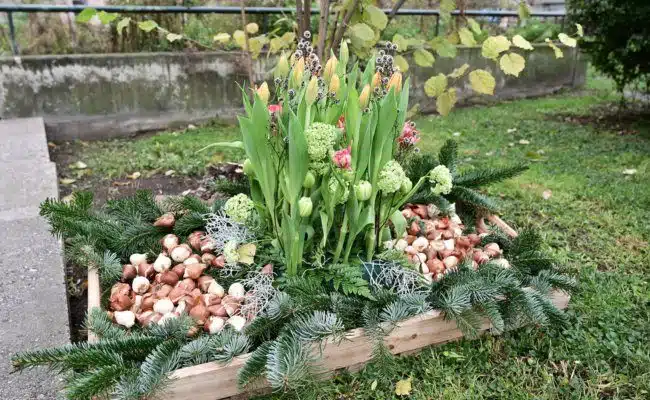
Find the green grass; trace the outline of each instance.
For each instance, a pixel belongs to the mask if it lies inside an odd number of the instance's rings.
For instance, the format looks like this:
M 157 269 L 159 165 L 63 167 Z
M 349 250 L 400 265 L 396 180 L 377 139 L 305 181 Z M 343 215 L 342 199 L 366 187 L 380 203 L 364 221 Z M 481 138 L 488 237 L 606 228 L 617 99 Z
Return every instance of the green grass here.
M 650 125 L 637 124 L 638 135 L 621 136 L 607 130 L 566 122 L 559 114 L 591 115 L 593 107 L 615 99 L 602 92 L 585 95 L 568 94 L 545 98 L 512 102 L 488 108 L 456 109 L 448 118 L 426 117 L 417 121 L 424 136 L 420 146 L 427 151 L 435 151 L 457 131 L 466 169 L 481 165 L 502 165 L 527 160 L 532 168 L 519 177 L 490 188 L 489 193 L 502 198 L 504 218 L 518 228 L 533 227 L 541 232 L 549 248 L 567 269 L 579 279 L 580 289 L 572 299 L 568 311 L 570 322 L 568 326 L 541 329 L 529 327 L 497 337 L 484 337 L 427 349 L 415 356 L 398 358 L 388 371 L 371 364 L 358 374 L 347 374 L 317 386 L 313 393 L 301 394 L 300 399 L 394 399 L 395 382 L 412 377 L 412 399 L 650 399 L 650 288 L 647 281 L 650 266 Z M 631 177 L 621 174 L 625 168 L 635 168 L 639 172 Z M 544 190 L 552 190 L 552 195 L 547 201 L 541 197 Z M 531 144 L 518 144 L 523 138 Z
M 144 176 L 151 175 L 157 173 L 162 174 L 169 170 L 174 170 L 177 174 L 188 175 L 202 175 L 207 164 L 221 162 L 225 160 L 237 160 L 244 153 L 236 150 L 223 149 L 219 150 L 211 149 L 199 151 L 206 146 L 215 142 L 236 140 L 240 137 L 239 128 L 227 125 L 213 124 L 190 130 L 163 132 L 149 137 L 137 139 L 122 139 L 77 143 L 75 151 L 75 161 L 81 161 L 86 163 L 93 176 L 110 179 L 122 178 L 127 175 L 138 171 Z

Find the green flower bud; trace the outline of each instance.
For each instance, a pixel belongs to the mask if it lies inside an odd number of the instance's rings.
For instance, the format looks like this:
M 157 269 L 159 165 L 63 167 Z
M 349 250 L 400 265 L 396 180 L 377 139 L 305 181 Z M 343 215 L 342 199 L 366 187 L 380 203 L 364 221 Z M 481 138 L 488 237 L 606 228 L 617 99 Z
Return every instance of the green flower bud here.
M 288 60 L 285 54 L 283 53 L 280 58 L 276 67 L 274 71 L 274 76 L 277 78 L 284 78 L 288 75 L 290 68 Z
M 306 103 L 310 106 L 316 101 L 318 94 L 319 87 L 318 86 L 318 79 L 316 76 L 312 76 L 307 86 L 307 88 L 305 94 L 305 99 Z
M 309 189 L 313 187 L 315 183 L 315 178 L 314 174 L 310 171 L 308 171 L 304 179 L 303 183 L 303 187 Z
M 361 181 L 356 185 L 355 186 L 355 193 L 358 200 L 362 201 L 366 201 L 370 199 L 372 192 L 372 185 L 370 182 L 366 181 Z
M 313 204 L 311 198 L 307 197 L 303 197 L 299 200 L 298 204 L 299 208 L 299 215 L 302 217 L 307 217 L 311 215 L 313 207 Z
M 347 42 L 343 41 L 340 46 L 339 61 L 346 67 L 349 59 L 349 51 L 348 47 Z
M 243 164 L 243 171 L 246 175 L 251 177 L 254 176 L 254 170 L 251 162 L 250 159 L 246 159 Z
M 412 181 L 407 177 L 405 177 L 401 184 L 400 189 L 403 193 L 407 193 L 412 189 L 413 185 Z

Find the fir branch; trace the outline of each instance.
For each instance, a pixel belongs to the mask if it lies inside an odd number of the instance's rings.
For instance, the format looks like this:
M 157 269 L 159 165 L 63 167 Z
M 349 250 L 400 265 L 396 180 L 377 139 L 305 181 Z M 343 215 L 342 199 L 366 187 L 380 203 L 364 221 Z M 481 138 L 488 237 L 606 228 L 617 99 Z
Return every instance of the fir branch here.
M 144 361 L 140 366 L 140 372 L 138 376 L 137 383 L 141 397 L 152 397 L 152 395 L 162 390 L 169 383 L 168 379 L 168 375 L 176 369 L 180 363 L 180 355 L 179 351 L 180 343 L 177 339 L 160 343 L 154 350 L 149 353 Z
M 177 219 L 174 228 L 174 233 L 178 236 L 182 238 L 186 237 L 195 231 L 201 231 L 205 230 L 206 221 L 205 218 L 205 214 L 194 211 L 195 212 L 190 212 Z
M 518 175 L 527 170 L 528 166 L 524 164 L 519 164 L 511 166 L 496 168 L 490 168 L 461 173 L 454 178 L 454 185 L 469 188 L 476 188 L 509 179 Z
M 150 336 L 157 337 L 161 339 L 174 339 L 180 341 L 185 340 L 189 331 L 196 325 L 195 321 L 188 315 L 181 315 L 180 317 L 168 319 L 162 324 L 152 324 L 146 329 L 146 333 Z
M 268 351 L 266 367 L 266 377 L 272 387 L 277 390 L 297 389 L 308 383 L 312 374 L 308 363 L 314 361 L 307 348 L 295 335 L 288 333 L 280 336 L 271 344 Z
M 448 168 L 453 175 L 455 175 L 457 165 L 458 157 L 458 145 L 456 141 L 449 139 L 451 140 L 447 140 L 440 150 L 438 159 L 440 163 Z
M 84 400 L 101 397 L 106 397 L 111 391 L 115 385 L 125 373 L 125 370 L 131 369 L 123 364 L 116 364 L 114 365 L 106 365 L 100 366 L 96 369 L 86 372 L 75 374 L 65 388 L 67 398 L 73 400 Z
M 302 342 L 312 342 L 321 340 L 327 337 L 331 337 L 335 340 L 341 340 L 345 332 L 344 326 L 341 320 L 334 313 L 321 311 L 314 311 L 312 314 L 300 315 L 293 319 L 283 330 L 283 332 L 289 332 Z
M 267 316 L 261 315 L 253 319 L 252 322 L 245 327 L 245 333 L 253 344 L 260 344 L 273 339 L 277 336 L 284 325 L 287 322 L 288 318 L 279 318 L 273 319 Z
M 215 360 L 224 363 L 228 363 L 232 361 L 232 359 L 242 354 L 247 353 L 250 347 L 250 344 L 247 336 L 231 329 L 225 329 L 219 336 L 219 341 L 215 345 L 214 350 L 215 354 L 213 358 Z
M 126 197 L 114 200 L 110 200 L 106 203 L 105 208 L 110 215 L 114 216 L 123 221 L 138 220 L 144 222 L 152 223 L 164 213 L 156 202 L 150 190 L 137 190 L 133 196 Z
M 237 377 L 239 387 L 242 388 L 249 384 L 263 375 L 266 370 L 266 366 L 269 353 L 274 342 L 267 341 L 258 346 L 250 355 L 243 367 L 239 369 Z
M 462 208 L 470 207 L 479 209 L 483 213 L 487 212 L 494 213 L 498 212 L 498 206 L 493 199 L 472 189 L 461 186 L 454 186 L 447 197 L 450 201 L 454 201 L 461 204 Z
M 172 196 L 165 199 L 163 206 L 167 211 L 177 213 L 186 212 L 202 214 L 206 214 L 211 211 L 210 207 L 198 197 L 188 195 L 186 196 Z
M 188 366 L 210 362 L 211 354 L 215 346 L 214 343 L 217 337 L 212 335 L 205 335 L 192 340 L 179 349 L 179 355 L 180 363 L 184 366 Z
M 212 185 L 215 191 L 222 193 L 230 197 L 234 196 L 238 194 L 243 193 L 250 196 L 250 184 L 248 179 L 237 179 L 219 178 L 215 179 Z
M 101 339 L 112 340 L 124 338 L 127 336 L 127 331 L 116 324 L 110 319 L 105 311 L 98 308 L 92 308 L 86 318 L 85 325 L 85 329 L 94 334 Z

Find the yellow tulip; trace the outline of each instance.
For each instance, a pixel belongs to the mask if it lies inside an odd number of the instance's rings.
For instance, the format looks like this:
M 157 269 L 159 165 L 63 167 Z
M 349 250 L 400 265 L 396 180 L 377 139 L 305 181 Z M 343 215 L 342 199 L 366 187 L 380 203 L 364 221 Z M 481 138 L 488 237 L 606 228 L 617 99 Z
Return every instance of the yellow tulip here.
M 267 82 L 263 82 L 257 89 L 256 92 L 260 99 L 266 104 L 267 104 L 270 96 L 270 93 Z
M 332 76 L 332 77 L 329 84 L 329 92 L 338 95 L 338 93 L 340 86 L 340 78 L 336 74 Z
M 288 60 L 285 54 L 283 53 L 279 59 L 275 69 L 274 72 L 274 76 L 277 78 L 285 78 L 288 73 L 290 68 L 289 65 Z
M 395 72 L 391 77 L 387 85 L 388 90 L 389 89 L 394 88 L 396 94 L 400 92 L 402 88 L 402 74 L 399 72 Z
M 377 87 L 380 87 L 381 82 L 382 78 L 381 74 L 378 72 L 376 72 L 373 77 L 371 85 L 371 87 L 373 90 Z
M 348 47 L 347 42 L 343 41 L 340 46 L 340 62 L 346 67 L 349 59 L 349 51 Z
M 359 97 L 359 102 L 362 109 L 364 109 L 368 106 L 370 98 L 370 91 L 371 93 L 370 85 L 366 84 L 361 93 Z
M 316 100 L 318 93 L 318 79 L 316 76 L 312 76 L 311 79 L 308 84 L 307 87 L 305 94 L 305 99 L 308 105 L 311 106 Z
M 327 62 L 324 69 L 323 76 L 326 82 L 330 82 L 332 76 L 336 74 L 336 70 L 338 62 L 338 60 L 333 54 L 332 56 Z
M 304 58 L 300 58 L 299 60 L 295 62 L 292 73 L 291 83 L 293 88 L 299 88 L 302 82 L 305 69 L 305 63 Z

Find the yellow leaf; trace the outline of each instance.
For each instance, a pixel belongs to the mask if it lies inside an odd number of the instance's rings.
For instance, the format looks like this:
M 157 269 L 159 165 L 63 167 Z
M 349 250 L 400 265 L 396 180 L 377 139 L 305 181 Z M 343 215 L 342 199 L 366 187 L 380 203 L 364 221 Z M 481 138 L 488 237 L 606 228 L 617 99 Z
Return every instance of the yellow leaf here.
M 468 28 L 464 27 L 458 31 L 458 33 L 459 37 L 462 44 L 466 46 L 474 46 L 477 44 L 474 38 L 473 34 Z
M 456 46 L 448 41 L 447 38 L 441 36 L 437 36 L 429 42 L 430 47 L 431 45 L 432 50 L 436 51 L 439 56 L 447 58 L 452 58 L 456 57 L 457 51 Z
M 410 395 L 410 394 L 412 390 L 412 384 L 411 386 L 412 379 L 410 376 L 409 378 L 405 380 L 401 380 L 396 383 L 395 392 L 396 395 L 401 396 L 405 396 Z
M 414 59 L 416 63 L 417 64 L 424 67 L 431 67 L 433 64 L 435 60 L 434 56 L 428 51 L 424 49 L 417 49 L 414 53 Z
M 166 36 L 166 38 L 169 42 L 173 42 L 175 41 L 183 38 L 183 35 L 169 32 Z
M 250 38 L 249 40 L 250 52 L 253 58 L 257 58 L 259 55 L 262 49 L 264 44 L 263 43 L 259 38 Z
M 576 47 L 577 43 L 576 39 L 570 37 L 566 34 L 564 33 L 560 33 L 557 38 L 561 41 L 560 42 L 569 47 Z
M 397 54 L 394 58 L 394 62 L 399 68 L 401 72 L 407 72 L 409 68 L 409 64 L 407 60 L 402 56 Z
M 213 41 L 218 42 L 222 44 L 225 44 L 229 42 L 231 37 L 230 34 L 226 33 L 218 33 L 213 37 Z
M 454 88 L 450 88 L 439 96 L 438 97 L 436 103 L 436 108 L 439 114 L 443 116 L 448 115 L 455 104 L 457 100 L 456 89 Z
M 576 23 L 577 34 L 579 37 L 583 37 L 584 36 L 584 32 L 583 28 L 581 24 Z
M 296 36 L 294 32 L 285 32 L 281 37 L 285 45 L 289 45 L 293 43 L 294 43 L 295 39 Z
M 430 78 L 425 82 L 424 89 L 425 93 L 430 97 L 437 97 L 443 93 L 447 88 L 447 77 L 441 73 L 437 75 Z
M 408 40 L 401 35 L 399 34 L 395 34 L 392 39 L 392 42 L 398 46 L 398 50 L 399 52 L 403 52 L 407 50 L 408 48 Z
M 484 94 L 493 95 L 496 84 L 495 79 L 489 71 L 484 70 L 480 69 L 477 69 L 469 73 L 469 79 L 472 89 L 478 93 Z
M 449 75 L 450 78 L 456 79 L 462 77 L 466 72 L 470 65 L 466 63 L 461 66 L 457 68 L 454 69 Z
M 525 59 L 517 53 L 507 53 L 502 56 L 500 60 L 500 67 L 504 73 L 518 77 L 521 72 L 525 67 Z
M 385 29 L 388 21 L 386 14 L 379 8 L 373 5 L 367 5 L 363 10 L 363 16 L 365 21 L 368 22 L 376 28 L 381 30 Z
M 524 38 L 520 35 L 515 35 L 512 39 L 512 41 L 513 45 L 519 48 L 527 50 L 532 50 L 534 49 L 532 45 Z
M 376 388 L 378 383 L 377 380 L 374 380 L 371 385 L 371 389 L 373 392 Z
M 504 36 L 501 35 L 497 36 L 489 37 L 483 42 L 482 49 L 482 55 L 483 57 L 496 60 L 501 53 L 506 51 L 510 48 L 511 42 Z
M 481 29 L 479 23 L 478 23 L 472 18 L 468 18 L 467 21 L 468 24 L 473 33 L 480 35 L 481 33 Z
M 281 50 L 284 46 L 284 43 L 281 38 L 272 38 L 270 41 L 269 52 L 272 54 L 276 53 Z
M 546 38 L 545 41 L 553 50 L 557 59 L 562 58 L 563 58 L 563 51 L 553 43 L 550 39 Z
M 233 34 L 232 36 L 234 40 L 238 46 L 245 49 L 246 46 L 245 35 L 244 31 L 240 30 L 236 30 Z
M 254 257 L 256 253 L 256 245 L 252 243 L 242 245 L 238 248 L 238 252 L 239 256 L 238 262 L 247 265 L 251 265 L 254 261 Z
M 77 181 L 75 180 L 77 179 L 69 178 L 63 178 L 59 180 L 62 185 L 69 185 Z
M 130 175 L 127 175 L 127 178 L 134 180 L 139 178 L 141 175 L 141 173 L 137 171 Z
M 251 22 L 246 25 L 246 31 L 250 34 L 254 34 L 258 32 L 259 31 L 259 27 L 257 23 Z
M 88 165 L 81 161 L 78 161 L 70 165 L 70 168 L 75 169 L 86 169 Z

